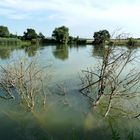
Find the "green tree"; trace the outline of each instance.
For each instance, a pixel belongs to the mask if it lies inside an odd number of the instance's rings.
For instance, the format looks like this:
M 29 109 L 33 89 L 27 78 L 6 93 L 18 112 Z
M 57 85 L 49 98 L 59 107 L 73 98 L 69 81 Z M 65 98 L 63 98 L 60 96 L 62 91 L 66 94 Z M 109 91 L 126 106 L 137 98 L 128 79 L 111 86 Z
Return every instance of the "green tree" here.
M 52 37 L 54 37 L 58 43 L 67 44 L 69 40 L 69 29 L 67 27 L 63 26 L 56 28 L 55 29 L 52 34 Z
M 38 36 L 38 38 L 43 39 L 45 39 L 45 36 L 40 32 Z
M 9 27 L 4 26 L 0 26 L 0 37 L 9 37 L 10 35 L 8 28 Z
M 137 44 L 137 40 L 131 37 L 132 38 L 128 38 L 128 40 L 127 45 L 130 46 L 135 46 Z
M 17 38 L 18 36 L 15 34 L 10 33 L 9 37 L 13 38 Z
M 71 36 L 69 36 L 69 42 L 71 45 L 74 41 L 74 38 Z
M 38 36 L 35 30 L 30 28 L 26 30 L 28 31 L 26 32 L 24 32 L 23 39 L 28 40 L 37 39 L 37 35 Z
M 110 33 L 106 30 L 101 30 L 97 32 L 95 32 L 93 38 L 94 36 L 94 43 L 97 44 L 105 44 L 105 42 L 110 40 Z

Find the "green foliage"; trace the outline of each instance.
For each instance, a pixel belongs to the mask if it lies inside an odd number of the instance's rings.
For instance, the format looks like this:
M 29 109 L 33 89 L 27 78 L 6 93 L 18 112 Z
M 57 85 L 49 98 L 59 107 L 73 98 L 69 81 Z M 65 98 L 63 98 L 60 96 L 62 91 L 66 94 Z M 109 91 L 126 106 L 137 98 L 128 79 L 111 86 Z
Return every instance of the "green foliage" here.
M 14 34 L 10 33 L 10 36 L 8 37 L 13 38 L 18 38 L 18 36 Z
M 45 36 L 40 32 L 38 36 L 38 38 L 43 39 L 45 39 Z
M 110 39 L 110 33 L 106 30 L 101 30 L 97 32 L 95 32 L 93 38 L 94 36 L 94 43 L 97 44 L 105 44 L 105 41 L 109 41 Z
M 32 45 L 39 45 L 41 41 L 40 41 L 39 37 L 38 39 L 32 39 L 31 42 Z
M 73 130 L 72 135 L 72 140 L 80 140 L 80 139 L 77 132 L 75 131 L 77 130 Z
M 69 29 L 67 27 L 63 26 L 56 28 L 55 29 L 52 34 L 52 37 L 54 37 L 58 43 L 67 44 L 69 40 Z
M 74 43 L 74 38 L 71 36 L 69 36 L 69 43 L 72 44 Z
M 132 132 L 130 134 L 129 132 L 129 136 L 128 134 L 127 140 L 134 140 L 134 133 Z
M 0 37 L 9 37 L 10 35 L 8 28 L 9 27 L 4 26 L 0 26 Z
M 130 37 L 132 38 L 128 38 L 128 40 L 127 45 L 130 46 L 135 46 L 137 42 L 134 38 Z
M 112 139 L 115 140 L 120 140 L 120 135 L 118 131 L 116 130 L 112 130 Z
M 21 40 L 16 38 L 0 38 L 0 45 L 20 45 L 21 44 Z
M 69 36 L 69 42 L 67 43 L 72 44 L 78 44 L 76 45 L 80 44 L 78 45 L 84 44 L 88 44 L 88 40 L 85 38 L 79 38 L 79 36 L 75 37 Z
M 111 130 L 112 136 L 112 140 L 120 140 L 121 139 L 120 134 L 117 130 L 118 129 L 114 129 L 113 127 L 112 120 L 109 120 L 109 125 Z
M 24 32 L 23 39 L 25 40 L 29 40 L 36 39 L 37 38 L 37 34 L 35 30 L 30 28 L 29 29 L 28 27 L 27 32 Z

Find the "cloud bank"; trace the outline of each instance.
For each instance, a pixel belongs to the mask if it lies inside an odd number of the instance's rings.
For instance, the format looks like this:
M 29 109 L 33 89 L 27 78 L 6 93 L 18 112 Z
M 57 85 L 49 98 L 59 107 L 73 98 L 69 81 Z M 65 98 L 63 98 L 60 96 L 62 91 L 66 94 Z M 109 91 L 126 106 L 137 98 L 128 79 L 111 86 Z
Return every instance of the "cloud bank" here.
M 140 12 L 140 2 L 137 0 L 82 0 L 29 0 L 2 0 L 4 1 L 0 1 L 0 17 L 4 17 L 10 20 L 21 20 L 25 21 L 30 20 L 32 19 L 33 21 L 38 20 L 46 20 L 50 25 L 50 23 L 56 25 L 64 25 L 68 26 L 72 29 L 72 33 L 76 35 L 76 32 L 80 34 L 82 34 L 86 32 L 89 33 L 94 32 L 94 30 L 97 30 L 103 28 L 107 28 L 108 30 L 112 30 L 118 27 L 120 27 L 124 28 L 128 31 L 132 32 L 134 35 L 138 35 L 138 31 L 137 30 L 140 23 L 140 18 L 139 20 Z

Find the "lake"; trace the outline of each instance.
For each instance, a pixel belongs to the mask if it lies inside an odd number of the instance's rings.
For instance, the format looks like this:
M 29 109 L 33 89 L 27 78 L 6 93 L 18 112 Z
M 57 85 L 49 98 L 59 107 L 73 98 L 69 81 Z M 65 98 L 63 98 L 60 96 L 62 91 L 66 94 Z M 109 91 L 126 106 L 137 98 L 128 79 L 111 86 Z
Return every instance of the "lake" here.
M 91 103 L 88 98 L 79 92 L 79 90 L 81 87 L 81 82 L 80 75 L 82 75 L 82 70 L 86 70 L 88 68 L 96 68 L 99 62 L 101 62 L 104 51 L 103 50 L 91 45 L 72 46 L 52 45 L 45 46 L 35 46 L 22 48 L 20 47 L 0 47 L 0 65 L 3 67 L 21 59 L 23 59 L 26 61 L 30 61 L 35 60 L 41 69 L 41 67 L 47 66 L 46 70 L 49 76 L 45 80 L 45 87 L 48 91 L 46 95 L 46 109 L 39 108 L 36 112 L 31 112 L 24 109 L 19 105 L 19 103 L 13 100 L 6 100 L 0 99 L 0 139 L 3 140 L 61 140 L 89 140 L 94 139 L 105 140 L 109 140 L 117 138 L 124 139 L 134 138 L 138 140 L 140 139 L 140 123 L 139 119 L 132 118 L 119 116 L 112 117 L 112 116 L 105 118 L 102 113 L 98 110 L 93 111 L 91 108 Z M 133 100 L 137 107 L 133 109 L 136 113 L 140 113 L 140 95 Z M 140 55 L 140 49 L 135 47 L 134 51 L 134 55 Z M 138 68 L 140 63 L 139 59 L 137 59 L 136 66 Z M 132 109 L 132 102 L 129 102 L 128 108 L 131 107 Z M 128 49 L 128 48 L 124 46 L 120 47 L 116 46 L 119 48 L 123 48 Z M 63 94 L 62 90 L 66 91 Z M 117 111 L 113 112 L 116 113 Z

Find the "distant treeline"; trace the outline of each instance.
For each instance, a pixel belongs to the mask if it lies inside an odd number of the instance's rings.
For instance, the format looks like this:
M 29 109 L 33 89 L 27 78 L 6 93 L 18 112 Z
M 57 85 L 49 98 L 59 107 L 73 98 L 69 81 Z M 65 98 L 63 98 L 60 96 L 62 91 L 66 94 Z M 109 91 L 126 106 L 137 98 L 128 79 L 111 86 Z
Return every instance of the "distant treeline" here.
M 123 39 L 119 38 L 115 39 L 111 39 L 111 37 L 110 33 L 106 30 L 101 30 L 97 32 L 94 32 L 93 37 L 92 39 L 80 38 L 79 36 L 75 37 L 70 36 L 69 33 L 69 28 L 65 26 L 62 26 L 54 29 L 52 33 L 52 37 L 47 37 L 42 34 L 44 33 L 36 33 L 35 29 L 29 28 L 24 32 L 22 36 L 20 35 L 10 33 L 8 27 L 4 26 L 0 26 L 0 45 L 3 45 L 20 44 L 24 42 L 29 42 L 26 44 L 37 44 L 41 43 L 46 44 L 50 43 L 53 44 L 94 44 L 98 45 L 102 44 L 103 45 L 107 44 L 112 45 L 112 44 L 121 45 L 127 45 L 131 46 L 140 45 L 140 41 L 131 37 L 132 38 Z

